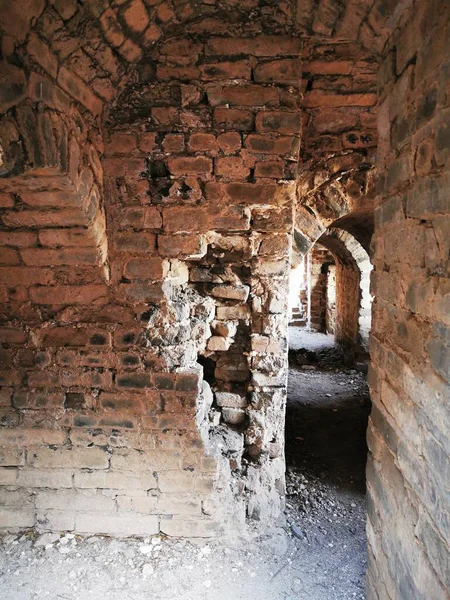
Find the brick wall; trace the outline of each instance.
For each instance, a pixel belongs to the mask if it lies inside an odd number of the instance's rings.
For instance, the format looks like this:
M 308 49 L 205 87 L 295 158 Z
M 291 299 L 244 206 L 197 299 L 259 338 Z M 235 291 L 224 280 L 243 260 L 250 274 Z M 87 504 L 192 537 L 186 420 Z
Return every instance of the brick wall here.
M 248 517 L 263 518 L 279 514 L 284 483 L 283 426 L 286 378 L 287 287 L 300 127 L 300 39 L 292 33 L 293 18 L 263 9 L 254 19 L 251 38 L 242 17 L 239 24 L 225 14 L 205 28 L 198 17 L 176 13 L 156 17 L 179 24 L 156 43 L 145 6 L 136 1 L 133 12 L 100 8 L 98 20 L 76 4 L 70 17 L 63 6 L 44 8 L 33 33 L 12 31 L 16 51 L 23 57 L 27 70 L 8 64 L 7 76 L 18 84 L 3 95 L 1 131 L 5 154 L 1 217 L 3 326 L 1 383 L 0 480 L 6 488 L 2 496 L 2 523 L 8 528 L 66 529 L 120 535 L 162 533 L 185 536 L 210 536 Z M 81 50 L 78 36 L 87 29 L 88 44 Z M 134 72 L 125 64 L 140 61 Z
M 450 460 L 449 433 L 450 429 L 449 242 L 449 115 L 450 99 L 448 83 L 449 21 L 448 3 L 416 2 L 401 17 L 386 47 L 380 75 L 379 131 L 380 141 L 378 152 L 379 176 L 373 256 L 374 261 L 373 288 L 375 300 L 371 347 L 372 365 L 370 379 L 373 408 L 369 426 L 368 500 L 369 516 L 368 524 L 369 556 L 368 594 L 369 600 L 386 598 L 449 599 L 450 494 L 448 489 Z
M 309 284 L 310 286 L 311 310 L 310 308 L 311 319 L 310 326 L 313 330 L 326 333 L 327 287 L 327 281 L 328 265 L 334 264 L 335 259 L 328 251 L 322 248 L 316 246 L 310 251 L 311 257 L 310 280 Z
M 448 6 L 431 0 L 392 7 L 383 2 L 264 3 L 123 2 L 25 1 L 1 6 L 0 134 L 2 147 L 0 198 L 1 349 L 0 442 L 1 523 L 7 528 L 70 529 L 126 535 L 162 531 L 170 535 L 207 536 L 249 517 L 263 518 L 279 514 L 284 492 L 283 426 L 286 380 L 286 337 L 288 261 L 295 218 L 295 241 L 303 255 L 335 220 L 367 249 L 372 229 L 375 74 L 384 47 L 379 83 L 378 183 L 373 288 L 376 298 L 371 379 L 374 406 L 369 429 L 369 598 L 448 598 L 448 339 L 448 64 Z M 301 124 L 304 134 L 301 166 L 297 174 Z

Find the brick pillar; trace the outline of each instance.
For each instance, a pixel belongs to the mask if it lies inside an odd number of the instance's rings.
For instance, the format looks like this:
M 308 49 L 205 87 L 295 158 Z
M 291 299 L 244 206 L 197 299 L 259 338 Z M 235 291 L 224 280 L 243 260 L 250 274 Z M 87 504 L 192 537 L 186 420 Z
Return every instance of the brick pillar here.
M 173 306 L 174 294 L 195 293 L 212 301 L 212 322 L 206 325 L 207 345 L 192 342 L 192 352 L 185 353 L 187 340 L 180 341 L 178 353 L 158 352 L 169 370 L 196 365 L 197 358 L 212 371 L 207 378 L 212 388 L 212 433 L 206 442 L 211 446 L 231 428 L 232 436 L 224 446 L 225 459 L 219 455 L 222 488 L 232 492 L 234 504 L 246 511 L 244 497 L 252 497 L 247 513 L 256 518 L 278 513 L 284 475 L 283 428 L 287 357 L 286 333 L 289 262 L 301 117 L 299 107 L 300 65 L 300 40 L 279 36 L 257 36 L 253 38 L 207 38 L 200 42 L 182 38 L 162 44 L 154 53 L 158 83 L 150 82 L 137 90 L 126 91 L 109 117 L 114 129 L 107 143 L 105 163 L 113 237 L 112 280 L 126 294 L 144 300 L 158 281 L 170 281 L 171 273 L 182 273 L 171 288 L 163 286 L 163 301 Z M 125 122 L 131 103 L 160 94 L 166 90 L 145 121 L 137 119 L 130 125 Z

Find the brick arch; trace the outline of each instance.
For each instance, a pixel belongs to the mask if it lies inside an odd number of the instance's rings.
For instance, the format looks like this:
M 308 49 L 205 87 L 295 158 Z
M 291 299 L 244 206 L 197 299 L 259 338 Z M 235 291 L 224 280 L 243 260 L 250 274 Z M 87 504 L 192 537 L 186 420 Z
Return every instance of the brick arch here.
M 373 230 L 373 182 L 374 170 L 372 165 L 360 154 L 350 151 L 339 156 L 334 156 L 320 162 L 312 161 L 302 167 L 298 181 L 294 221 L 294 237 L 300 253 L 304 255 L 320 236 L 332 225 L 348 230 L 368 251 Z
M 369 348 L 369 338 L 371 323 L 371 307 L 372 299 L 370 293 L 370 275 L 372 268 L 368 254 L 361 244 L 349 232 L 333 227 L 324 232 L 317 242 L 329 250 L 336 258 L 337 269 L 336 278 L 337 297 L 336 304 L 336 329 L 335 334 L 336 340 L 350 361 L 367 356 Z

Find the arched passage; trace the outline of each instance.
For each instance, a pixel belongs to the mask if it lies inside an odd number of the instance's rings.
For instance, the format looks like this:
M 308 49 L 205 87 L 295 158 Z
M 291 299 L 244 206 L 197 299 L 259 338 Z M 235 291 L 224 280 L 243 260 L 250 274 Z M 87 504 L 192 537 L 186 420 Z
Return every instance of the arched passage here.
M 368 254 L 355 238 L 347 232 L 332 227 L 320 237 L 318 241 L 337 257 L 336 286 L 336 340 L 352 362 L 358 356 L 362 359 L 369 351 L 369 340 L 371 321 L 371 310 L 372 300 L 370 292 L 370 275 L 372 268 Z
M 305 252 L 333 221 L 354 235 L 367 250 L 371 220 L 369 181 L 377 147 L 378 178 L 373 248 L 375 301 L 371 385 L 375 405 L 371 428 L 370 595 L 377 597 L 445 595 L 448 538 L 442 465 L 447 461 L 448 254 L 447 233 L 448 110 L 447 75 L 448 6 L 443 2 L 397 3 L 356 1 L 317 3 L 185 3 L 21 0 L 1 3 L 2 43 L 1 106 L 2 170 L 1 222 L 2 266 L 2 422 L 3 480 L 23 501 L 23 511 L 5 510 L 7 526 L 63 527 L 119 533 L 164 529 L 184 535 L 213 531 L 209 488 L 232 477 L 231 504 L 241 516 L 272 518 L 282 507 L 283 477 L 282 430 L 286 358 L 285 305 L 295 183 L 298 178 L 302 202 L 296 211 L 298 244 Z M 44 504 L 36 513 L 34 487 L 41 496 L 47 484 L 66 500 L 83 488 L 88 496 L 119 488 L 109 515 L 62 514 L 60 508 Z M 221 407 L 200 383 L 201 373 L 195 359 L 213 331 L 221 378 L 236 405 Z M 192 494 L 194 515 L 165 519 L 167 504 L 146 500 L 137 516 L 129 514 L 134 501 L 122 489 L 164 496 L 175 488 Z M 217 464 L 204 455 L 194 414 L 205 416 L 210 405 L 229 454 L 218 453 L 227 477 L 217 477 Z M 239 322 L 238 338 L 219 324 L 226 320 Z M 211 330 L 210 295 L 220 312 Z M 378 100 L 379 139 L 374 138 L 374 107 Z M 302 160 L 298 163 L 301 112 L 303 124 Z M 245 398 L 233 386 L 247 382 Z M 240 423 L 229 423 L 224 414 L 236 416 Z M 178 451 L 181 437 L 189 447 Z

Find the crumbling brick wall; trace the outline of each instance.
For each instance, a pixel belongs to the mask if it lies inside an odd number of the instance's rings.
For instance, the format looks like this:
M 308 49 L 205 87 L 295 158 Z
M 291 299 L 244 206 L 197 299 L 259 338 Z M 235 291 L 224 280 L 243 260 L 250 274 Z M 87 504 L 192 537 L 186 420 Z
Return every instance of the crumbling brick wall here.
M 227 521 L 241 523 L 245 517 L 263 518 L 279 514 L 284 482 L 283 425 L 286 379 L 287 287 L 301 119 L 299 90 L 301 45 L 291 16 L 278 11 L 253 13 L 252 38 L 242 17 L 237 24 L 226 12 L 218 14 L 215 28 L 202 14 L 185 14 L 185 7 L 157 18 L 169 22 L 164 39 L 150 23 L 146 7 L 137 1 L 131 11 L 97 6 L 45 7 L 32 33 L 18 30 L 13 46 L 22 58 L 24 69 L 8 63 L 7 76 L 18 83 L 3 99 L 2 141 L 6 158 L 2 189 L 3 297 L 4 307 L 2 392 L 1 483 L 11 487 L 4 495 L 3 524 L 10 528 L 70 529 L 124 535 L 163 532 L 170 535 L 207 536 L 225 530 Z M 81 34 L 87 34 L 87 47 L 80 48 Z M 125 65 L 140 61 L 137 70 Z
M 446 598 L 448 587 L 448 362 L 448 64 L 448 7 L 446 3 L 334 2 L 192 2 L 25 0 L 1 5 L 2 55 L 0 79 L 1 195 L 1 422 L 0 443 L 1 523 L 8 528 L 70 529 L 120 534 L 212 535 L 230 519 L 241 526 L 245 514 L 259 519 L 277 514 L 283 502 L 283 426 L 285 394 L 288 257 L 295 223 L 295 242 L 303 256 L 335 220 L 367 249 L 372 232 L 374 128 L 378 55 L 384 56 L 380 72 L 378 178 L 373 288 L 376 298 L 371 380 L 374 405 L 369 432 L 369 598 Z M 297 174 L 302 117 L 304 138 L 300 168 Z

